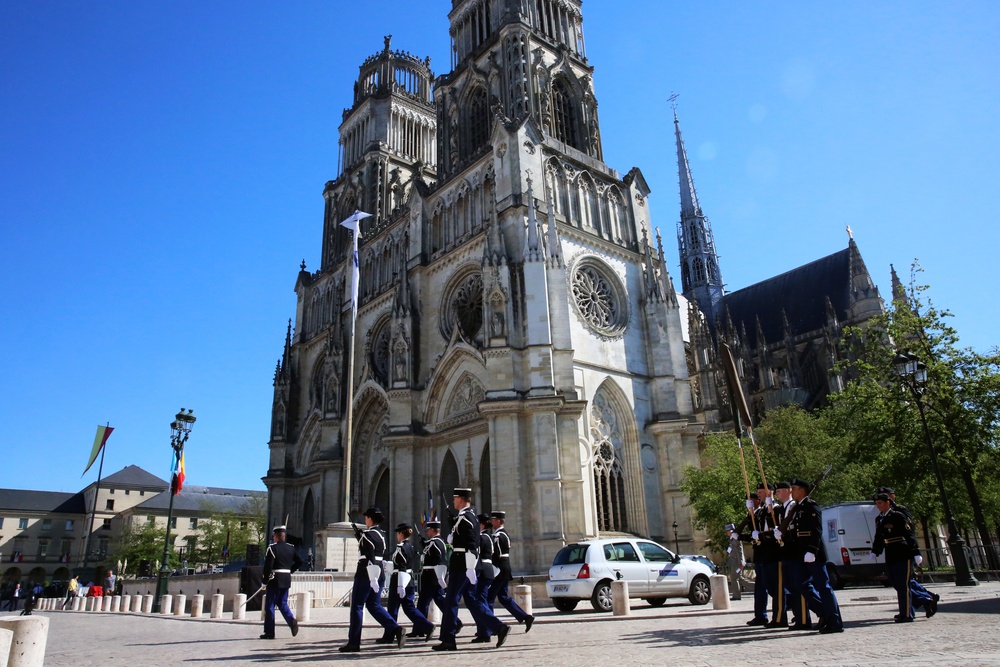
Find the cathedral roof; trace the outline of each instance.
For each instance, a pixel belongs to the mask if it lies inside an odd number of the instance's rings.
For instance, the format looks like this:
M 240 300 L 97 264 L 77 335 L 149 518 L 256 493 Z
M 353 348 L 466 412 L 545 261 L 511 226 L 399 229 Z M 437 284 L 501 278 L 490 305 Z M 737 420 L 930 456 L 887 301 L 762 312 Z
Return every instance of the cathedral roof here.
M 744 327 L 753 350 L 758 347 L 756 322 L 759 317 L 762 332 L 768 345 L 784 340 L 784 318 L 787 318 L 793 336 L 823 329 L 827 323 L 825 300 L 828 296 L 838 319 L 842 322 L 849 319 L 852 280 L 850 260 L 851 248 L 845 249 L 779 275 L 725 295 L 720 305 L 719 316 L 724 322 L 728 314 L 736 331 Z

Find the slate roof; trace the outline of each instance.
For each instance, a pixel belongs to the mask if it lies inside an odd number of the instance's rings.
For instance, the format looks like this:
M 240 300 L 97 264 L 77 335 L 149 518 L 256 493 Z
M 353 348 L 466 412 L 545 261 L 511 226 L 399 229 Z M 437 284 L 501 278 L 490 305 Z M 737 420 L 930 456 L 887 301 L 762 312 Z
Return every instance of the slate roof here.
M 784 340 L 782 309 L 787 316 L 793 335 L 803 334 L 822 329 L 827 323 L 825 298 L 829 297 L 840 322 L 849 319 L 851 280 L 850 247 L 777 276 L 725 295 L 722 299 L 719 312 L 720 319 L 725 322 L 727 309 L 737 334 L 744 325 L 752 349 L 758 349 L 756 320 L 759 316 L 765 341 L 770 345 Z
M 206 505 L 211 506 L 213 511 L 225 512 L 229 511 L 238 512 L 251 496 L 266 496 L 266 491 L 185 485 L 180 494 L 174 497 L 174 510 L 182 512 L 200 512 Z M 170 491 L 164 491 L 132 508 L 135 513 L 140 513 L 144 510 L 167 510 L 170 502 Z
M 101 488 L 134 487 L 139 487 L 159 489 L 166 489 L 168 486 L 168 482 L 154 475 L 135 465 L 129 465 L 121 470 L 101 479 Z
M 13 511 L 38 512 L 66 514 L 86 514 L 87 510 L 82 492 L 72 493 L 28 490 L 18 489 L 0 489 L 0 512 L 7 514 Z

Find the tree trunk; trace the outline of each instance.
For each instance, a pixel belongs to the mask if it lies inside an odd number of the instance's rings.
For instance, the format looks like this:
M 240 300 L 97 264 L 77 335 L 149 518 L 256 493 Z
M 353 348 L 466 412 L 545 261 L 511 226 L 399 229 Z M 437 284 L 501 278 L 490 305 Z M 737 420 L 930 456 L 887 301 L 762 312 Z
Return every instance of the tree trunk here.
M 971 465 L 961 457 L 960 473 L 966 486 L 970 501 L 970 505 L 973 511 L 974 519 L 979 538 L 984 549 L 987 567 L 992 570 L 1000 570 L 1000 557 L 996 552 L 986 521 L 981 502 L 971 471 Z

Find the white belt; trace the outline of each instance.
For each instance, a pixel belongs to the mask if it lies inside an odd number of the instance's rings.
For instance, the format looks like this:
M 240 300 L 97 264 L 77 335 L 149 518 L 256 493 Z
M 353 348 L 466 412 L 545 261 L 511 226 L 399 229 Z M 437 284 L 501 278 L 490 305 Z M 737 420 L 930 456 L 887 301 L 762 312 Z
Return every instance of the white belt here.
M 438 566 L 432 565 L 426 565 L 422 567 L 422 570 L 427 571 L 432 571 Z
M 275 573 L 291 573 L 291 569 L 276 569 L 272 571 Z
M 491 559 L 481 559 L 480 562 L 485 563 L 492 563 Z
M 509 558 L 509 555 L 507 554 L 504 554 L 500 555 L 500 558 Z
M 377 556 L 370 559 L 377 562 L 381 562 L 385 559 L 382 557 L 377 557 Z M 359 562 L 361 561 L 365 561 L 370 560 L 366 557 L 361 557 L 360 559 L 359 557 Z
M 467 551 L 467 549 L 463 548 L 455 548 L 454 547 L 453 552 L 458 553 L 463 553 Z

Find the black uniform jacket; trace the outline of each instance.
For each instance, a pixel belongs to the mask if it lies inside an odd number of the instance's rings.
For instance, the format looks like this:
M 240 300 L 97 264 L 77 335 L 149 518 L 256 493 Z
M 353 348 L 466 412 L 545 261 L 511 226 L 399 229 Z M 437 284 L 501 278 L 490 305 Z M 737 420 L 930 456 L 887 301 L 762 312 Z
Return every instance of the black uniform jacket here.
M 880 555 L 885 550 L 887 563 L 907 561 L 920 553 L 914 532 L 906 515 L 896 509 L 890 508 L 888 512 L 877 516 L 875 520 L 875 535 L 871 551 L 876 555 Z
M 494 552 L 493 557 L 493 564 L 499 568 L 502 576 L 511 577 L 511 568 L 509 556 L 511 547 L 511 539 L 504 529 L 500 528 L 493 533 Z
M 825 550 L 823 546 L 823 527 L 820 506 L 808 496 L 801 501 L 797 502 L 791 510 L 788 520 L 788 530 L 783 537 L 788 538 L 790 548 L 794 557 L 800 557 L 808 553 L 816 554 L 816 561 L 822 561 L 825 557 Z
M 279 588 L 290 588 L 291 582 L 291 573 L 301 568 L 303 562 L 294 546 L 285 542 L 274 542 L 269 545 L 266 551 L 263 573 L 263 580 L 269 585 L 275 585 Z
M 466 567 L 465 555 L 470 552 L 478 555 L 480 544 L 479 520 L 473 507 L 469 506 L 460 511 L 456 518 L 451 532 L 453 553 L 449 562 L 449 570 L 464 571 Z

